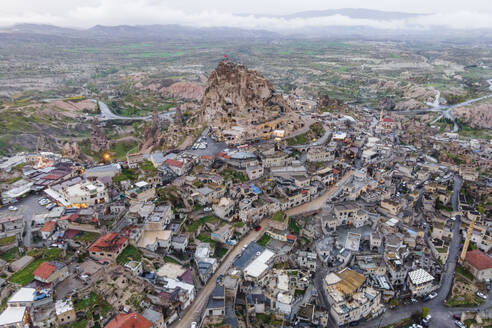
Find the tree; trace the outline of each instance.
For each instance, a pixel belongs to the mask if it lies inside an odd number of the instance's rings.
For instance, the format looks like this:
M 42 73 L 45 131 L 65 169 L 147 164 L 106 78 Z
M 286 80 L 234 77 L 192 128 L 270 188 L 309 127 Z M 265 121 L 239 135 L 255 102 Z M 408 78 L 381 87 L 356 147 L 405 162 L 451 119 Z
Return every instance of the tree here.
M 425 316 L 429 315 L 430 310 L 429 309 L 428 307 L 422 307 L 422 317 L 427 317 Z

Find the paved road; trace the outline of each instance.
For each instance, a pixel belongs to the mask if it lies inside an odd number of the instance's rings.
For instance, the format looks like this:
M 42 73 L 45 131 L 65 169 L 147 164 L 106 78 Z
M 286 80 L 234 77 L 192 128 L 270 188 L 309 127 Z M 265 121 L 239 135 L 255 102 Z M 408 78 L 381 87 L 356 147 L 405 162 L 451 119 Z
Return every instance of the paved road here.
M 323 126 L 323 127 L 325 131 L 324 135 L 317 139 L 317 140 L 306 145 L 300 145 L 290 146 L 290 148 L 298 149 L 308 147 L 308 146 L 311 147 L 322 145 L 326 142 L 331 133 L 331 132 L 328 126 L 327 125 Z M 289 136 L 290 139 L 293 136 Z
M 430 123 L 433 124 L 439 120 L 443 117 L 452 121 L 453 123 L 453 132 L 458 132 L 459 127 L 454 118 L 452 114 L 454 109 L 460 107 L 466 106 L 485 99 L 492 98 L 492 94 L 487 95 L 480 97 L 468 100 L 451 106 L 447 105 L 439 105 L 438 101 L 440 96 L 440 92 L 436 97 L 435 103 L 429 104 L 431 108 L 424 109 L 408 110 L 392 112 L 396 114 L 411 115 L 421 114 L 430 112 L 434 112 L 441 113 Z M 492 91 L 492 79 L 490 79 L 486 81 L 489 83 L 489 90 Z
M 139 120 L 143 120 L 147 121 L 151 120 L 151 115 L 147 116 L 137 116 L 135 117 L 121 116 L 113 113 L 105 103 L 101 101 L 95 100 L 92 101 L 97 102 L 98 102 L 101 113 L 98 117 L 99 120 L 134 120 L 132 121 Z M 160 113 L 158 117 L 163 118 L 171 119 L 171 117 L 175 114 L 175 110 L 170 109 L 169 111 Z
M 388 310 L 380 317 L 375 320 L 363 323 L 359 327 L 383 327 L 408 317 L 413 313 L 421 310 L 423 305 L 428 307 L 433 318 L 430 327 L 434 327 L 445 328 L 454 326 L 452 315 L 458 313 L 469 310 L 486 309 L 492 304 L 491 296 L 490 294 L 486 302 L 482 306 L 473 308 L 448 308 L 443 305 L 451 289 L 456 265 L 461 249 L 461 238 L 460 231 L 461 219 L 458 215 L 453 225 L 453 237 L 451 241 L 449 254 L 441 281 L 441 286 L 438 292 L 438 296 L 434 299 L 426 303 L 420 303 L 399 306 L 394 310 Z M 457 212 L 459 204 L 459 195 L 462 185 L 462 180 L 457 174 L 454 178 L 452 201 L 453 210 Z
M 347 171 L 340 181 L 339 181 L 319 197 L 312 200 L 311 201 L 290 209 L 286 211 L 286 215 L 293 216 L 320 209 L 326 205 L 326 201 L 339 189 L 339 187 L 343 186 L 347 180 L 353 175 L 353 171 Z
M 265 230 L 268 224 L 268 219 L 264 219 L 260 224 L 262 228 L 258 231 L 253 230 L 238 243 L 227 256 L 215 273 L 199 293 L 182 318 L 176 323 L 174 327 L 179 328 L 189 328 L 192 322 L 200 322 L 201 314 L 205 305 L 207 304 L 209 297 L 216 285 L 216 280 L 219 275 L 224 275 L 232 265 L 234 258 L 242 252 L 243 246 L 247 245 L 252 241 L 254 241 L 261 237 Z

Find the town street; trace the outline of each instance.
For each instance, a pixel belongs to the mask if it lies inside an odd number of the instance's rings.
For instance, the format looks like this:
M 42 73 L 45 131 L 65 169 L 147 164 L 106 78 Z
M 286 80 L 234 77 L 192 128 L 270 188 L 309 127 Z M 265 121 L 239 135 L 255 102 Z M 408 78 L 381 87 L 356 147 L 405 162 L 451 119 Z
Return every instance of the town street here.
M 450 308 L 443 305 L 451 289 L 456 265 L 462 247 L 460 232 L 461 219 L 459 214 L 453 224 L 453 237 L 450 244 L 449 256 L 445 265 L 440 287 L 437 297 L 430 301 L 425 303 L 420 302 L 415 304 L 403 305 L 399 306 L 395 309 L 386 311 L 381 317 L 361 324 L 360 327 L 383 327 L 408 317 L 413 313 L 421 310 L 423 306 L 428 307 L 433 318 L 430 327 L 435 327 L 442 328 L 454 326 L 452 315 L 458 313 L 469 310 L 486 309 L 492 305 L 491 295 L 490 294 L 486 302 L 479 307 L 471 308 Z M 459 195 L 463 182 L 459 176 L 455 174 L 453 187 L 452 206 L 454 211 L 458 211 L 459 199 Z
M 326 201 L 339 189 L 339 187 L 343 186 L 346 182 L 352 175 L 354 171 L 347 171 L 340 181 L 339 181 L 320 196 L 312 200 L 311 201 L 290 209 L 285 212 L 289 216 L 294 216 L 308 212 L 320 209 L 326 205 Z
M 236 256 L 242 252 L 242 248 L 250 243 L 250 242 L 255 241 L 262 236 L 266 229 L 269 220 L 266 219 L 261 222 L 261 229 L 258 231 L 253 230 L 240 241 L 229 253 L 214 274 L 203 288 L 198 294 L 193 302 L 187 310 L 185 314 L 178 322 L 174 324 L 174 327 L 179 328 L 189 328 L 192 322 L 200 322 L 202 312 L 204 307 L 207 303 L 210 295 L 216 285 L 216 280 L 218 276 L 226 273 L 232 264 Z

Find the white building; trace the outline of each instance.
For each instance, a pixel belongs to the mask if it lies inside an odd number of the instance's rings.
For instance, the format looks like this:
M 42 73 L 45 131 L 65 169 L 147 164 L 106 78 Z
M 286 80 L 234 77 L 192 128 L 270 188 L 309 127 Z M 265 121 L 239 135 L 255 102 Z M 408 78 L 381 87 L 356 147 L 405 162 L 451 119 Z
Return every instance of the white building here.
M 138 243 L 138 247 L 145 248 L 150 250 L 154 252 L 159 248 L 169 249 L 171 245 L 172 231 L 170 230 L 158 230 L 156 231 L 143 231 L 142 235 Z
M 9 328 L 13 327 L 18 328 L 30 328 L 30 318 L 29 309 L 24 306 L 20 307 L 7 307 L 1 315 L 0 313 L 0 328 Z
M 281 292 L 277 294 L 276 305 L 276 309 L 281 313 L 289 316 L 292 310 L 292 306 L 293 296 L 287 293 L 283 293 Z
M 87 207 L 96 204 L 108 202 L 109 198 L 105 185 L 97 181 L 92 182 L 84 181 L 79 183 L 68 186 L 54 186 L 45 190 L 45 193 L 56 202 L 63 206 Z
M 246 168 L 246 172 L 250 180 L 254 180 L 258 179 L 263 176 L 264 172 L 264 170 L 262 166 L 261 165 L 258 165 L 254 166 L 249 166 Z
M 411 291 L 413 296 L 422 296 L 427 294 L 435 290 L 438 286 L 433 285 L 434 277 L 426 271 L 421 268 L 416 270 L 415 270 L 408 273 L 408 278 L 407 282 L 408 286 Z
M 232 216 L 230 216 L 234 213 L 234 209 L 235 203 L 232 199 L 224 197 L 222 197 L 219 202 L 218 204 L 212 206 L 215 215 L 223 220 L 228 221 L 232 221 Z
M 257 256 L 244 270 L 244 275 L 246 280 L 257 280 L 262 277 L 269 267 L 270 260 L 274 257 L 275 253 L 274 253 L 266 248 L 262 253 Z

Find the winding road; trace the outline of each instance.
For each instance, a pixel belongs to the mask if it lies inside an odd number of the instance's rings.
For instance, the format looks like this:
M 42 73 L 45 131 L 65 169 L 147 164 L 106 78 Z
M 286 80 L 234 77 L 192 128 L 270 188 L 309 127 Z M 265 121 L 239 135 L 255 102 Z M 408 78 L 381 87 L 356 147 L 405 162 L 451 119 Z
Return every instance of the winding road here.
M 432 107 L 421 109 L 412 110 L 396 111 L 391 112 L 395 114 L 408 115 L 413 115 L 427 113 L 432 112 L 441 113 L 430 123 L 433 124 L 438 121 L 443 117 L 448 119 L 453 122 L 453 132 L 458 132 L 459 128 L 453 117 L 452 113 L 454 109 L 460 107 L 465 106 L 481 101 L 485 99 L 492 98 L 492 94 L 487 95 L 480 97 L 468 100 L 451 106 L 447 105 L 440 105 L 439 102 L 440 97 L 440 93 L 438 90 L 437 93 L 436 98 L 433 103 L 426 103 Z M 489 85 L 489 90 L 492 91 L 492 78 L 486 81 Z
M 360 327 L 383 327 L 409 317 L 413 312 L 421 311 L 423 306 L 428 307 L 433 318 L 430 327 L 443 328 L 453 327 L 454 323 L 453 314 L 466 311 L 483 310 L 490 308 L 492 305 L 492 294 L 489 294 L 486 302 L 480 306 L 476 307 L 459 307 L 451 308 L 443 305 L 451 289 L 456 266 L 462 245 L 462 239 L 460 233 L 461 217 L 457 215 L 453 225 L 453 237 L 449 246 L 449 254 L 441 280 L 441 286 L 438 292 L 438 296 L 432 300 L 425 303 L 419 302 L 414 304 L 400 305 L 396 309 L 387 311 L 380 317 L 374 320 L 366 322 L 360 324 Z M 455 175 L 453 188 L 452 205 L 454 211 L 458 211 L 459 201 L 459 195 L 463 182 L 460 176 Z
M 133 117 L 127 116 L 121 116 L 113 113 L 109 108 L 104 102 L 98 100 L 92 99 L 92 101 L 97 102 L 99 106 L 101 114 L 97 116 L 99 120 L 103 121 L 112 120 L 119 120 L 134 121 L 138 120 L 151 121 L 151 115 L 145 116 L 137 116 Z M 175 110 L 170 110 L 170 111 L 159 113 L 159 118 L 164 118 L 171 119 L 174 114 L 175 114 Z

